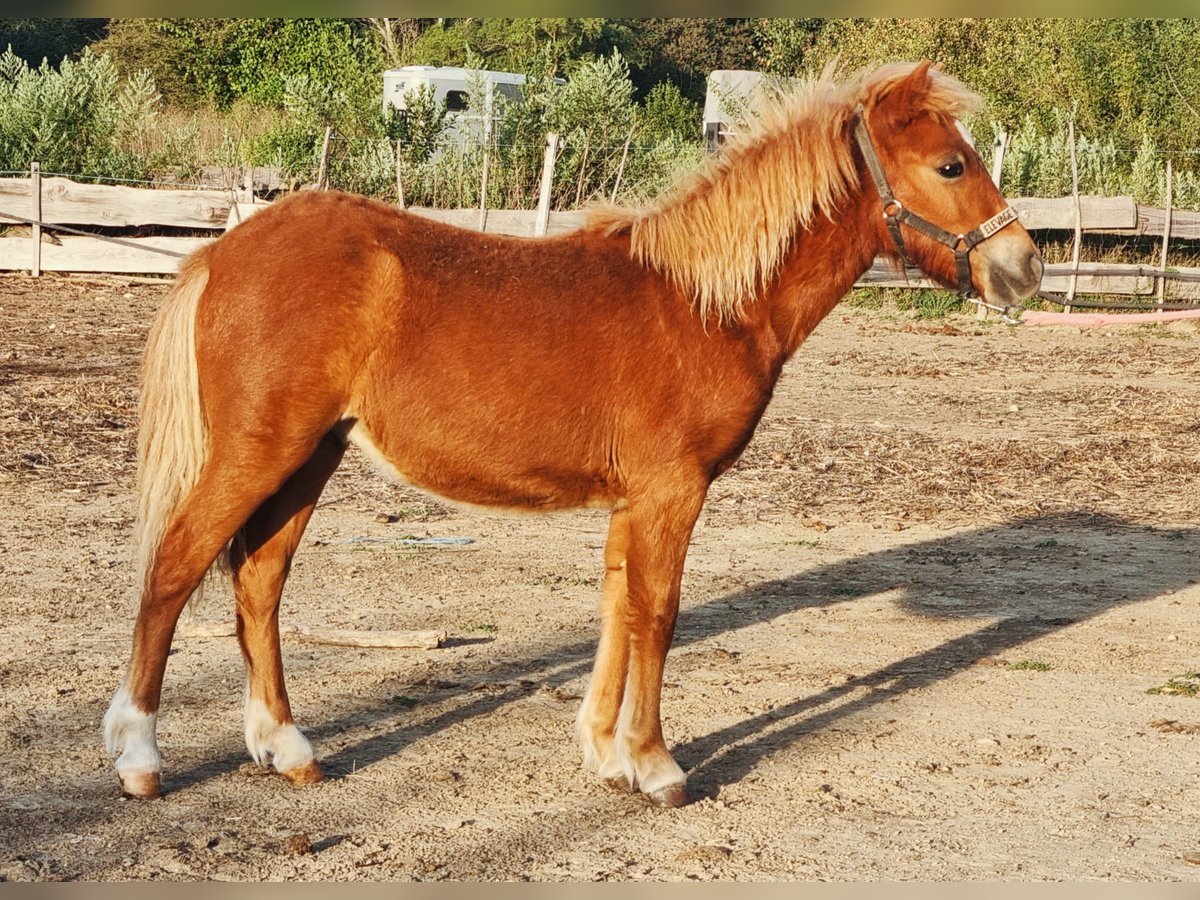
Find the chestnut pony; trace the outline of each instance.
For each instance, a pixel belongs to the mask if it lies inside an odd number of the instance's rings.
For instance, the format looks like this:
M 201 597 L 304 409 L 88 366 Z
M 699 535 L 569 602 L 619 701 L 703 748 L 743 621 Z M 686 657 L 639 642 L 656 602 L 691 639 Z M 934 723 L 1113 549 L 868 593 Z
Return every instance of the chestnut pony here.
M 324 486 L 351 443 L 403 481 L 461 503 L 529 511 L 598 506 L 611 510 L 601 603 L 602 627 L 591 680 L 576 723 L 584 758 L 601 778 L 669 806 L 686 802 L 685 776 L 668 751 L 660 725 L 660 692 L 690 536 L 710 483 L 733 464 L 750 440 L 786 361 L 879 254 L 909 258 L 933 278 L 1005 305 L 1031 297 L 1040 283 L 1041 259 L 985 171 L 956 118 L 978 102 L 974 94 L 927 63 L 894 65 L 842 79 L 832 73 L 804 82 L 696 172 L 646 207 L 596 209 L 585 227 L 560 236 L 528 239 L 474 233 L 435 223 L 371 200 L 332 192 L 307 192 L 282 200 L 187 259 L 151 330 L 144 364 L 139 443 L 138 581 L 141 597 L 128 670 L 105 716 L 104 731 L 125 794 L 151 798 L 161 791 L 156 719 L 167 656 L 181 609 L 220 554 L 227 553 L 236 599 L 237 632 L 246 665 L 245 737 L 251 756 L 298 784 L 322 778 L 311 747 L 292 719 L 282 668 L 277 613 L 289 564 Z

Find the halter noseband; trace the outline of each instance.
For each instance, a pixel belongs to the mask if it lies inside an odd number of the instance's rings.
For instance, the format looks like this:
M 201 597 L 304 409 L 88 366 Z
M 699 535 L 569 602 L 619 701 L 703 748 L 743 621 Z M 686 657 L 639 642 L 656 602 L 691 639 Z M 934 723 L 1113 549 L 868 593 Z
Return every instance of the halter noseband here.
M 964 234 L 952 234 L 909 210 L 893 195 L 866 126 L 863 105 L 856 106 L 854 121 L 854 134 L 882 203 L 885 222 L 906 266 L 915 266 L 905 246 L 901 228 L 903 224 L 948 247 L 954 252 L 958 282 L 958 294 L 965 299 L 974 299 L 976 295 L 972 285 L 969 253 L 977 245 L 1019 218 L 1017 212 L 1009 206 L 974 229 Z

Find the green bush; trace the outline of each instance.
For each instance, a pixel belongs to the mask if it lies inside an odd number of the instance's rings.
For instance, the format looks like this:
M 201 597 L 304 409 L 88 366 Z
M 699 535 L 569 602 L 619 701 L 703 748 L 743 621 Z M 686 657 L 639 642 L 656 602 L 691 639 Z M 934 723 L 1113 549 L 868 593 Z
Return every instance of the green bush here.
M 558 207 L 572 207 L 603 194 L 615 180 L 625 142 L 631 132 L 635 115 L 632 84 L 627 63 L 615 51 L 611 56 L 583 63 L 556 95 L 549 111 L 549 127 L 561 135 L 563 146 L 555 172 L 555 197 Z
M 1121 147 L 1113 137 L 1096 138 L 1076 132 L 1076 159 L 1080 194 L 1108 196 L 1129 195 L 1143 205 L 1162 206 L 1166 203 L 1166 152 L 1159 150 L 1150 134 L 1144 131 L 1136 147 Z M 1059 197 L 1071 195 L 1072 186 L 1068 123 L 1066 114 L 1058 113 L 1049 129 L 1041 126 L 1031 117 L 1010 135 L 1004 163 L 1002 187 L 1009 196 Z M 1176 167 L 1173 172 L 1172 204 L 1175 208 L 1200 209 L 1200 176 L 1191 169 Z
M 0 168 L 13 171 L 27 170 L 31 161 L 40 162 L 44 171 L 83 177 L 142 178 L 159 162 L 147 153 L 148 138 L 159 111 L 159 99 L 152 79 L 143 71 L 123 80 L 109 58 L 85 49 L 78 60 L 64 59 L 57 70 L 46 62 L 34 69 L 9 50 L 0 56 Z
M 698 105 L 684 98 L 679 88 L 672 82 L 662 82 L 652 88 L 647 95 L 638 117 L 642 135 L 654 139 L 673 139 L 680 142 L 695 141 L 699 133 L 702 113 Z
M 350 19 L 246 19 L 157 19 L 148 37 L 171 45 L 171 61 L 179 80 L 199 88 L 210 101 L 225 109 L 243 98 L 274 107 L 285 102 L 290 80 L 303 76 L 317 83 L 335 85 L 361 99 L 375 92 L 376 75 L 382 68 L 378 46 L 367 40 Z
M 560 146 L 552 189 L 552 208 L 565 210 L 594 199 L 635 199 L 656 193 L 682 168 L 693 165 L 701 159 L 699 112 L 675 90 L 661 89 L 643 107 L 635 102 L 627 62 L 617 53 L 581 62 L 565 85 L 530 74 L 518 100 L 493 99 L 485 136 L 480 118 L 473 127 L 461 123 L 447 130 L 440 129 L 447 113 L 427 100 L 415 103 L 411 94 L 400 149 L 406 201 L 414 205 L 469 208 L 479 205 L 485 149 L 489 168 L 487 205 L 491 208 L 533 208 L 537 205 L 547 132 L 560 134 Z M 482 117 L 486 94 L 482 80 L 477 78 L 470 87 L 467 115 Z

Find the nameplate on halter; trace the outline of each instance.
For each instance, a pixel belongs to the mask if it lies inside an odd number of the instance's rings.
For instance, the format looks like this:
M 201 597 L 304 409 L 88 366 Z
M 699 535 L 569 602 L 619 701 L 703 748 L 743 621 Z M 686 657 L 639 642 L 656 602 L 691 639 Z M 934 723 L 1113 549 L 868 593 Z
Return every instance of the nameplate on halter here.
M 1016 210 L 1011 207 L 1006 207 L 1005 209 L 979 226 L 979 230 L 983 238 L 987 238 L 993 235 L 1007 225 L 1018 219 L 1018 214 Z

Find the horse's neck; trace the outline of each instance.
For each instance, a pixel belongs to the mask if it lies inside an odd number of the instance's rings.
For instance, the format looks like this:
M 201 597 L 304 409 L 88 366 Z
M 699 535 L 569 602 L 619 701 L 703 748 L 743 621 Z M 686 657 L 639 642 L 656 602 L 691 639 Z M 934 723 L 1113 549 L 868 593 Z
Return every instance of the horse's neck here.
M 832 221 L 824 215 L 815 218 L 809 230 L 798 230 L 777 278 L 767 290 L 763 305 L 786 359 L 793 354 L 817 325 L 851 289 L 856 280 L 866 271 L 881 248 L 879 244 L 879 231 L 872 218 L 879 215 L 877 198 L 860 191 L 846 200 Z

